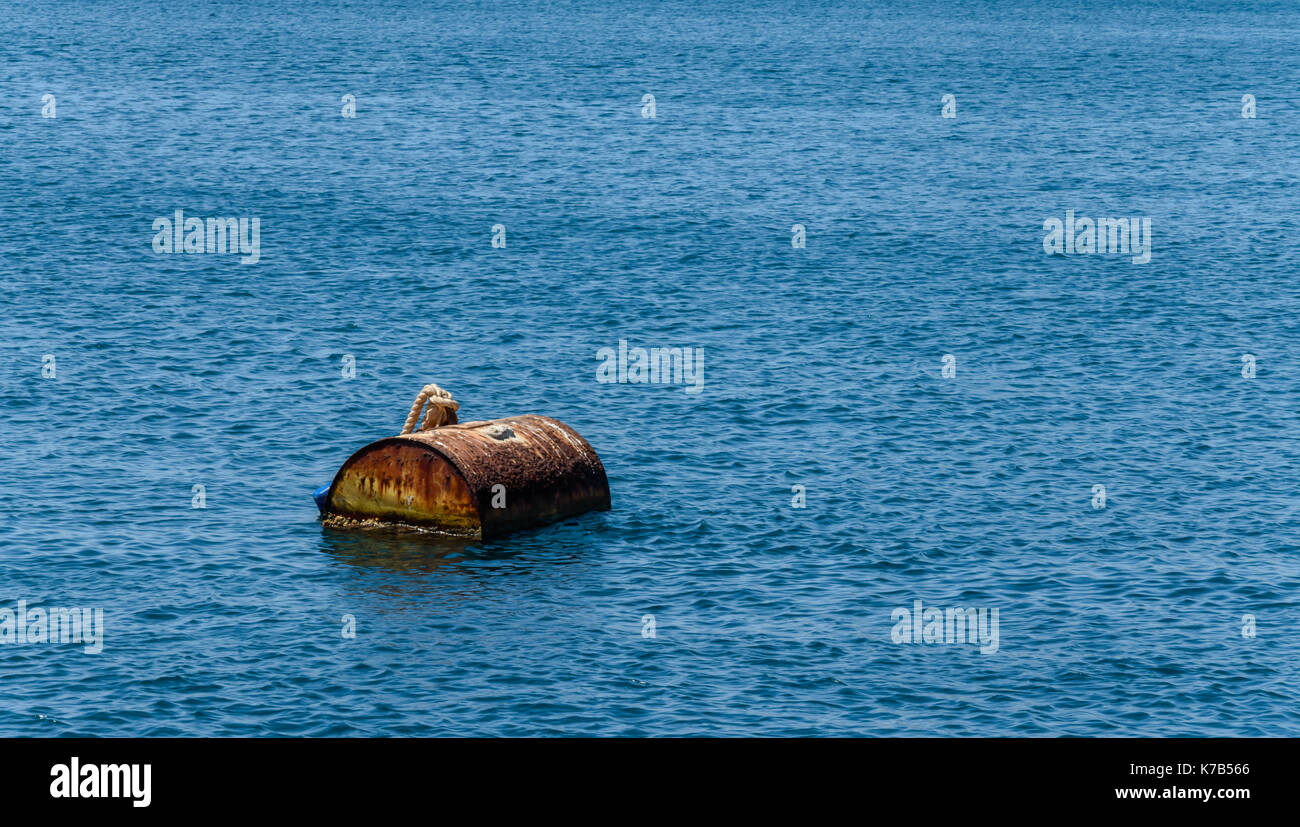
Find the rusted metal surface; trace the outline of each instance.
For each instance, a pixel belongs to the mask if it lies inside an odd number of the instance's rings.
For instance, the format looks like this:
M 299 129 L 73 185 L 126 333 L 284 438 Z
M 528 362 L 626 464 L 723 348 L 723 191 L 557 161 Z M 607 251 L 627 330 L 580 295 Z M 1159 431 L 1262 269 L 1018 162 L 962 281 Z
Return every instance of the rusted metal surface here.
M 605 470 L 593 448 L 570 427 L 548 417 L 526 415 L 484 422 L 472 422 L 382 439 L 361 449 L 345 462 L 332 482 L 323 510 L 327 522 L 342 525 L 358 522 L 396 523 L 485 538 L 592 510 L 608 510 L 611 502 Z

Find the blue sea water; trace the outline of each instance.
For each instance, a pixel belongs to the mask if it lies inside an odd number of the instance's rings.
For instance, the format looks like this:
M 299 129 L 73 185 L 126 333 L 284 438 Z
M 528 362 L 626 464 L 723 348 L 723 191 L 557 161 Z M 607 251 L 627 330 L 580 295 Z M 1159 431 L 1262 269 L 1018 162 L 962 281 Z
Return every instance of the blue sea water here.
M 40 2 L 0 14 L 0 605 L 102 607 L 106 626 L 102 653 L 67 644 L 0 644 L 0 735 L 1029 735 L 1299 735 L 1300 299 L 1296 237 L 1300 10 L 1294 3 L 788 2 Z M 323 529 L 310 495 L 361 444 L 398 432 L 414 394 L 429 381 L 454 392 L 465 420 L 538 412 L 571 424 L 596 447 L 608 471 L 614 509 L 484 543 Z M 1152 257 L 1045 254 L 1044 219 L 1077 215 L 1151 217 Z M 155 254 L 153 220 L 186 215 L 259 217 L 261 256 Z M 597 349 L 628 345 L 702 348 L 704 386 L 597 383 Z M 999 609 L 999 645 L 895 643 L 893 611 L 926 606 Z M 1242 95 L 1257 97 L 1257 118 L 1242 118 Z M 342 95 L 356 95 L 356 118 L 342 118 Z M 791 246 L 793 224 L 806 226 L 806 249 Z M 507 247 L 491 246 L 493 224 L 507 227 Z

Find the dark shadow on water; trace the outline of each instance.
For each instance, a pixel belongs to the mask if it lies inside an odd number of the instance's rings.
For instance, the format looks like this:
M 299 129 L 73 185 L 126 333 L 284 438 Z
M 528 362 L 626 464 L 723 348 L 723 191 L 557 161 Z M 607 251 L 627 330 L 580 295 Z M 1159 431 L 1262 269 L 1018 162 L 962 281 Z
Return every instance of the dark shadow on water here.
M 496 606 L 498 620 L 507 624 L 517 617 L 538 618 L 554 611 L 554 607 L 511 602 L 507 596 L 547 588 L 546 584 L 574 577 L 568 567 L 589 558 L 591 523 L 568 519 L 560 523 L 522 531 L 487 542 L 398 528 L 331 528 L 320 525 L 320 550 L 330 559 L 329 576 L 338 576 L 335 586 L 348 611 L 374 628 L 389 628 L 383 624 L 395 624 L 413 634 L 435 620 L 450 622 L 495 601 L 506 601 Z
M 336 560 L 358 567 L 403 572 L 431 572 L 439 570 L 454 570 L 496 562 L 508 564 L 516 559 L 524 569 L 543 559 L 551 565 L 576 562 L 588 546 L 585 536 L 600 515 L 581 515 L 557 523 L 525 530 L 487 541 L 394 527 L 375 527 L 338 529 L 321 525 L 321 550 Z
M 450 566 L 455 567 L 468 559 L 484 557 L 486 549 L 480 540 L 394 528 L 337 529 L 321 526 L 321 549 L 333 558 L 351 565 L 367 568 L 379 568 L 397 571 L 431 571 Z
M 456 616 L 463 606 L 477 604 L 493 580 L 483 569 L 483 562 L 494 556 L 480 541 L 398 528 L 333 529 L 321 525 L 321 550 L 340 566 L 333 566 L 344 578 L 341 589 L 355 605 L 358 618 L 367 616 L 372 623 L 383 617 L 427 618 L 433 616 Z

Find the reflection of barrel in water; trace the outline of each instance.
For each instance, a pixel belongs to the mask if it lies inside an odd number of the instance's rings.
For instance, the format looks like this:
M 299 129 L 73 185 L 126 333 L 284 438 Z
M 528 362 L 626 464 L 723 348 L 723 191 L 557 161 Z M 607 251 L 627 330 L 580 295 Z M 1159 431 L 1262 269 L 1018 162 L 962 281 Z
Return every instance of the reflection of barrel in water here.
M 339 562 L 365 569 L 382 569 L 399 573 L 440 572 L 459 575 L 498 577 L 512 572 L 533 573 L 540 567 L 553 571 L 555 567 L 581 562 L 583 558 L 582 547 L 574 543 L 574 534 L 584 534 L 583 527 L 575 525 L 559 530 L 559 536 L 552 534 L 529 536 L 505 542 L 485 541 L 395 526 L 379 526 L 363 531 L 333 529 L 327 525 L 322 528 L 320 550 Z
M 471 538 L 391 528 L 384 528 L 368 531 L 342 531 L 324 527 L 321 537 L 321 549 L 336 559 L 354 566 L 402 571 L 431 571 L 464 563 L 468 557 L 476 557 L 477 541 Z

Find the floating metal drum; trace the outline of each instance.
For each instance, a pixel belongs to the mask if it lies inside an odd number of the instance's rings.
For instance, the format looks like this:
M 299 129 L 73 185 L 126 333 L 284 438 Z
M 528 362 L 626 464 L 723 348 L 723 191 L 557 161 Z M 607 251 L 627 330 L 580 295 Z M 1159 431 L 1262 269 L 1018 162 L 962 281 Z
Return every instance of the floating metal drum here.
M 381 439 L 357 451 L 341 466 L 320 505 L 326 525 L 381 524 L 409 525 L 478 538 L 487 538 L 589 511 L 610 509 L 610 495 L 604 467 L 592 447 L 575 430 L 556 420 L 535 414 L 488 421 L 457 424 Z

